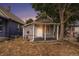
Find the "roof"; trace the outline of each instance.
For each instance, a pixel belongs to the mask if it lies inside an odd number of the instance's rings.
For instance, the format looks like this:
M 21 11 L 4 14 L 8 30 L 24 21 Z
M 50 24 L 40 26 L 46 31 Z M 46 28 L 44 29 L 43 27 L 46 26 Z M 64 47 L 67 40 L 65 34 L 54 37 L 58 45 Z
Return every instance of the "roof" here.
M 24 24 L 24 22 L 19 18 L 9 11 L 5 8 L 4 7 L 0 7 L 0 16 L 5 17 L 16 22 L 21 23 L 19 24 Z
M 37 19 L 30 22 L 24 25 L 25 27 L 33 24 L 44 24 L 51 25 L 49 24 L 54 25 L 52 24 L 56 25 L 60 25 L 60 23 L 54 23 L 52 19 L 48 16 L 45 18 L 38 17 Z M 28 21 L 30 21 L 29 19 Z
M 32 22 L 37 23 L 53 23 L 53 19 L 52 18 L 48 16 L 44 17 L 43 16 L 39 16 L 39 18 L 38 16 L 36 20 L 31 19 L 27 20 L 28 23 L 26 24 L 30 23 L 34 23 Z
M 51 24 L 60 25 L 59 23 L 54 23 L 52 18 L 50 16 L 46 15 L 45 16 L 41 15 L 37 17 L 37 19 L 32 21 L 28 20 L 29 21 L 31 22 L 25 24 L 24 26 L 26 26 L 34 24 L 47 24 L 47 25 Z
M 52 19 L 48 16 L 45 18 L 44 18 L 40 16 L 35 20 L 35 22 L 46 23 L 53 23 L 53 19 Z

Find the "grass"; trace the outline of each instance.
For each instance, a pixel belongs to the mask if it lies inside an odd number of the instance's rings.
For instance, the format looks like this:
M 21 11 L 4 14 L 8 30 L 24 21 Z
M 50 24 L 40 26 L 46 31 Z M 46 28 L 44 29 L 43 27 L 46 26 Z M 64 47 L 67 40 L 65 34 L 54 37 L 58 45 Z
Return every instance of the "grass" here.
M 20 38 L 21 39 L 17 39 L 13 41 L 8 41 L 0 42 L 0 55 L 9 56 L 61 56 L 59 55 L 65 56 L 65 55 L 67 56 L 72 55 L 70 56 L 75 55 L 79 55 L 79 50 L 78 46 L 76 46 L 66 41 L 62 41 L 48 42 L 29 42 L 25 40 L 23 40 Z

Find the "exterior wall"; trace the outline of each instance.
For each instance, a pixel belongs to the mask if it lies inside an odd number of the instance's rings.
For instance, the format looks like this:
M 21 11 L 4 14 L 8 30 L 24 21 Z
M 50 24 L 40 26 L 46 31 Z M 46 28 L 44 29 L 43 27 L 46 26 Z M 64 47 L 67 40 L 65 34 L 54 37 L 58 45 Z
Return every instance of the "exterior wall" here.
M 35 26 L 35 35 L 36 37 L 38 32 L 40 36 L 40 34 L 42 34 L 41 38 L 42 36 L 44 39 L 45 30 L 45 26 L 43 25 L 37 25 L 39 26 Z M 53 30 L 54 28 L 50 25 L 46 25 L 46 37 L 53 37 Z M 41 30 L 42 33 L 40 33 L 40 29 Z M 38 30 L 39 28 L 39 31 L 36 30 Z
M 33 25 L 29 25 L 29 26 L 24 27 L 24 34 L 23 32 L 24 37 L 28 38 L 29 39 L 33 39 Z M 29 33 L 28 34 L 28 32 L 29 32 Z
M 22 33 L 22 25 L 13 21 L 3 18 L 1 18 L 2 20 L 3 26 L 2 24 L 3 28 L 1 32 L 0 30 L 0 37 L 14 37 L 18 35 L 20 35 L 21 37 Z M 18 26 L 19 24 L 19 28 Z
M 6 30 L 6 35 L 10 37 L 12 37 L 22 35 L 22 29 L 20 24 L 12 21 L 8 21 L 7 23 Z
M 0 20 L 2 23 L 2 25 L 1 24 L 0 26 L 2 26 L 2 31 L 1 29 L 0 31 L 0 37 L 4 37 L 5 35 L 5 22 L 1 17 Z
M 75 29 L 74 28 L 75 32 L 77 32 L 79 35 L 79 27 L 74 27 Z
M 39 37 L 43 38 L 44 32 L 43 34 L 44 30 L 44 26 L 42 25 L 36 25 L 35 28 L 35 38 Z
M 54 29 L 52 25 L 47 25 L 46 28 L 46 34 L 47 32 L 46 36 L 49 37 L 53 37 L 54 36 L 53 33 Z M 55 27 L 56 27 L 56 26 L 55 25 Z M 56 33 L 56 30 L 55 31 Z

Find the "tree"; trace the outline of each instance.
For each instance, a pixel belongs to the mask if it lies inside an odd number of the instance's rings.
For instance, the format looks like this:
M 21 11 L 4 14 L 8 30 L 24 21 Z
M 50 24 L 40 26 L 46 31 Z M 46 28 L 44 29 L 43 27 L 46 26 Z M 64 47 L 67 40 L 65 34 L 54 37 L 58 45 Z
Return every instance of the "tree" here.
M 37 14 L 36 18 L 45 19 L 49 18 L 50 19 L 52 20 L 52 18 L 45 13 L 47 12 L 40 12 L 42 13 L 37 13 Z
M 33 21 L 31 18 L 27 20 L 26 23 L 26 24 L 34 22 Z
M 50 4 L 42 3 L 41 4 L 37 3 L 38 4 L 32 4 L 33 8 L 37 11 L 40 11 L 40 14 L 42 12 L 46 12 L 46 14 L 50 16 L 55 22 L 59 22 L 60 24 L 60 39 L 62 40 L 64 36 L 64 26 L 66 22 L 68 22 L 70 17 L 75 16 L 77 16 L 75 15 L 79 13 L 79 4 L 65 3 L 56 3 L 58 4 L 54 3 Z

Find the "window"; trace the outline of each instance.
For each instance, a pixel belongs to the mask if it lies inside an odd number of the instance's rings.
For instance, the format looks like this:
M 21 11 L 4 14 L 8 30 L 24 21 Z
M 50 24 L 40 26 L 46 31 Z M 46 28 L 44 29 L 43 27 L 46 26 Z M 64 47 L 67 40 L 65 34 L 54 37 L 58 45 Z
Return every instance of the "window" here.
M 3 23 L 1 19 L 0 20 L 0 33 L 3 29 Z
M 29 34 L 29 31 L 27 31 L 27 34 Z
M 3 26 L 0 25 L 0 32 L 3 30 Z

